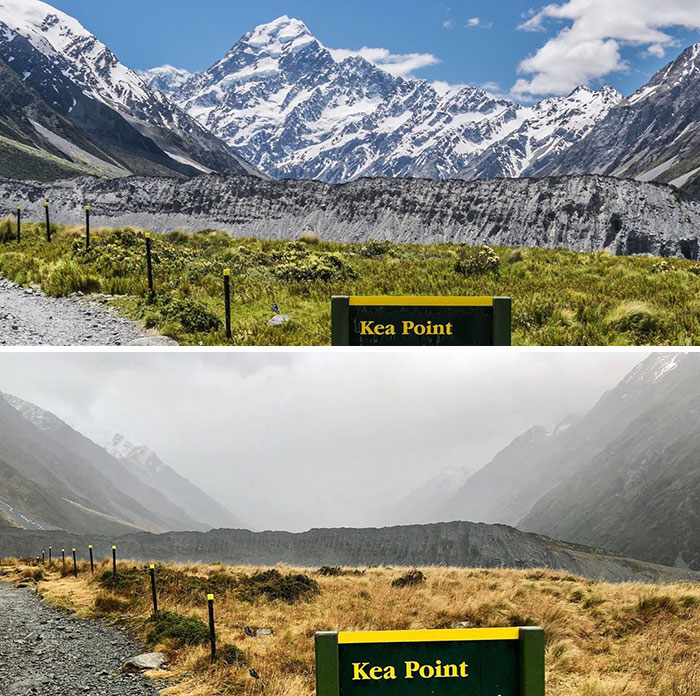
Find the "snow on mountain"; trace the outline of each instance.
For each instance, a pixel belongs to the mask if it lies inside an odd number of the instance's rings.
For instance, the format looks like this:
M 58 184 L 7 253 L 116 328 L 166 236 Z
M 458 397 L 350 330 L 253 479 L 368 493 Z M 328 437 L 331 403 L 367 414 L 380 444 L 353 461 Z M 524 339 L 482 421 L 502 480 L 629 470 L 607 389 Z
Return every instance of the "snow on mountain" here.
M 32 423 L 40 429 L 49 432 L 58 428 L 64 423 L 55 415 L 33 404 L 13 395 L 5 393 L 0 393 L 0 396 L 14 408 L 22 414 L 24 418 Z
M 551 161 L 531 168 L 531 172 L 539 176 L 572 175 L 582 173 L 604 175 L 665 183 L 697 193 L 700 189 L 700 130 L 697 126 L 700 106 L 700 43 L 686 48 L 679 57 L 657 72 L 648 83 L 607 113 L 586 136 Z
M 122 434 L 116 434 L 109 443 L 104 446 L 105 450 L 124 465 L 139 479 L 145 484 L 151 486 L 164 493 L 171 500 L 188 512 L 192 517 L 212 527 L 242 528 L 244 523 L 230 511 L 162 461 L 158 455 L 145 445 L 134 443 Z
M 115 458 L 122 461 L 127 461 L 136 466 L 139 470 L 141 475 L 151 484 L 157 483 L 159 474 L 167 467 L 160 458 L 147 446 L 133 443 L 121 434 L 116 434 L 109 444 L 104 445 L 105 450 Z
M 139 72 L 140 77 L 153 88 L 158 90 L 167 96 L 171 97 L 192 77 L 192 73 L 187 70 L 178 68 L 168 65 L 158 67 Z
M 285 15 L 246 34 L 224 57 L 207 70 L 184 80 L 167 67 L 146 72 L 144 78 L 170 95 L 182 108 L 266 173 L 279 178 L 312 178 L 339 183 L 363 176 L 450 178 L 468 170 L 482 153 L 490 152 L 474 176 L 513 176 L 559 152 L 584 135 L 620 95 L 608 88 L 600 92 L 580 90 L 565 98 L 547 100 L 533 107 L 523 107 L 474 87 L 444 88 L 419 79 L 395 77 L 358 56 L 339 58 L 316 39 L 303 22 Z M 513 141 L 506 153 L 497 145 Z
M 623 96 L 610 86 L 597 91 L 583 86 L 576 89 L 567 97 L 546 99 L 530 107 L 522 107 L 519 111 L 520 126 L 504 139 L 492 145 L 477 158 L 461 175 L 466 179 L 491 178 L 501 176 L 514 177 L 527 176 L 530 168 L 536 166 L 541 167 L 587 135 L 609 111 L 623 100 Z
M 45 101 L 81 124 L 90 114 L 82 113 L 95 108 L 82 103 L 84 97 L 102 103 L 122 116 L 146 138 L 159 147 L 176 162 L 186 161 L 187 165 L 201 171 L 253 172 L 252 168 L 198 123 L 133 71 L 122 64 L 110 50 L 75 19 L 39 0 L 0 0 L 0 59 L 4 60 L 41 94 Z M 69 94 L 77 86 L 79 94 Z

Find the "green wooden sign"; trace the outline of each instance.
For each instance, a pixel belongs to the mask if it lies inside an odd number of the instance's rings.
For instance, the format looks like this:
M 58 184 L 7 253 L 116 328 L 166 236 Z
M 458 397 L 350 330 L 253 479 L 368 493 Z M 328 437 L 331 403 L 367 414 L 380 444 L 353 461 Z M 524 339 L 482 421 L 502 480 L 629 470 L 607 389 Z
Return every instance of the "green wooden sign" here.
M 317 696 L 544 696 L 544 630 L 538 627 L 519 628 L 346 632 L 321 632 L 316 634 Z
M 337 296 L 332 298 L 332 344 L 338 346 L 511 346 L 511 299 L 503 297 L 407 297 L 377 296 L 357 297 Z

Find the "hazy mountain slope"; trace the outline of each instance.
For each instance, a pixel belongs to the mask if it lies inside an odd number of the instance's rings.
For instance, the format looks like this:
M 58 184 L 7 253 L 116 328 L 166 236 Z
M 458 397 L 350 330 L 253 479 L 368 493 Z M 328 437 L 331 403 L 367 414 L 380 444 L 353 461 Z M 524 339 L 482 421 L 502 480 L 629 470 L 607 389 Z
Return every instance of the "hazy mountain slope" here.
M 52 199 L 56 219 L 68 224 L 82 224 L 81 202 L 90 200 L 96 225 L 129 225 L 158 231 L 219 228 L 239 235 L 297 240 L 307 226 L 317 231 L 324 240 L 361 241 L 374 238 L 413 243 L 455 242 L 518 246 L 562 247 L 579 251 L 606 250 L 619 254 L 647 253 L 698 259 L 700 226 L 700 202 L 682 197 L 672 187 L 599 177 L 473 181 L 390 180 L 366 179 L 339 186 L 307 181 L 267 181 L 251 177 L 202 176 L 188 181 L 135 178 L 109 181 L 84 177 L 45 185 L 0 179 L 0 197 L 25 205 L 28 219 L 42 220 L 44 195 Z
M 189 114 L 244 155 L 251 162 L 271 176 L 341 182 L 364 176 L 449 178 L 466 169 L 477 155 L 514 134 L 528 143 L 521 154 L 512 148 L 508 162 L 492 158 L 488 175 L 505 176 L 559 152 L 582 137 L 622 97 L 609 88 L 584 99 L 579 92 L 566 98 L 549 100 L 532 108 L 494 97 L 475 87 L 439 88 L 423 80 L 395 77 L 358 56 L 345 57 L 320 44 L 302 21 L 284 16 L 255 28 L 239 40 L 224 57 L 204 72 L 190 76 L 167 65 L 144 73 L 144 78 L 178 102 Z
M 0 478 L 0 499 L 6 512 L 11 508 L 13 521 L 20 523 L 23 515 L 28 526 L 63 527 L 85 533 L 101 529 L 106 533 L 122 533 L 135 528 L 160 530 L 167 529 L 153 513 L 115 487 L 109 479 L 89 462 L 51 438 L 23 416 L 4 399 L 0 398 L 0 457 L 6 474 Z
M 679 367 L 673 390 L 652 404 L 641 414 L 609 445 L 572 476 L 541 499 L 519 525 L 523 529 L 552 534 L 564 539 L 608 547 L 634 557 L 670 565 L 676 562 L 700 571 L 700 427 L 700 362 L 694 354 L 685 359 Z
M 606 393 L 586 415 L 574 422 L 567 423 L 550 433 L 541 428 L 534 428 L 518 438 L 494 458 L 492 462 L 475 474 L 459 492 L 446 504 L 446 511 L 452 518 L 516 524 L 529 513 L 538 500 L 574 475 L 600 453 L 643 413 L 654 404 L 659 403 L 683 386 L 689 375 L 694 373 L 696 359 L 684 355 L 654 354 L 638 366 L 617 386 Z
M 421 485 L 411 491 L 382 513 L 382 521 L 388 524 L 404 524 L 427 523 L 439 521 L 445 521 L 444 514 L 444 502 L 450 498 L 456 490 L 462 488 L 469 479 L 478 470 L 475 465 L 454 464 L 444 468 Z
M 0 0 L 0 56 L 48 105 L 99 142 L 114 159 L 134 173 L 191 175 L 211 170 L 232 173 L 254 173 L 253 169 L 223 143 L 117 60 L 113 53 L 71 17 L 38 0 Z
M 466 522 L 454 522 L 441 524 L 359 529 L 313 529 L 304 533 L 272 532 L 251 532 L 243 530 L 215 530 L 204 533 L 130 534 L 117 539 L 88 537 L 55 533 L 8 530 L 0 535 L 0 556 L 34 556 L 50 544 L 55 548 L 74 546 L 82 551 L 92 542 L 97 558 L 108 557 L 111 544 L 116 543 L 121 556 L 146 561 L 219 562 L 240 565 L 260 566 L 281 563 L 314 567 L 323 565 L 364 566 L 372 565 L 411 566 L 445 566 L 491 568 L 551 568 L 609 581 L 699 581 L 700 574 L 618 557 L 587 547 L 564 543 L 502 525 L 489 525 Z
M 646 181 L 654 180 L 684 187 L 700 175 L 700 129 L 697 122 L 700 117 L 700 43 L 687 49 L 675 60 L 658 72 L 649 83 L 609 112 L 586 137 L 545 166 L 533 165 L 525 175 L 554 175 L 587 173 L 631 177 Z
M 191 517 L 213 528 L 223 527 L 234 528 L 246 527 L 242 521 L 226 508 L 163 462 L 158 455 L 146 446 L 133 444 L 123 434 L 117 434 L 105 448 L 114 458 L 118 460 L 135 476 L 145 484 L 163 493 L 167 498 L 187 512 Z
M 148 511 L 151 518 L 157 521 L 158 529 L 189 530 L 197 530 L 207 528 L 201 522 L 193 520 L 189 515 L 160 492 L 142 482 L 130 472 L 117 460 L 102 448 L 49 412 L 19 398 L 11 395 L 3 395 L 5 400 L 15 408 L 29 421 L 39 428 L 51 441 L 63 447 L 92 466 L 103 475 L 128 498 L 135 501 Z

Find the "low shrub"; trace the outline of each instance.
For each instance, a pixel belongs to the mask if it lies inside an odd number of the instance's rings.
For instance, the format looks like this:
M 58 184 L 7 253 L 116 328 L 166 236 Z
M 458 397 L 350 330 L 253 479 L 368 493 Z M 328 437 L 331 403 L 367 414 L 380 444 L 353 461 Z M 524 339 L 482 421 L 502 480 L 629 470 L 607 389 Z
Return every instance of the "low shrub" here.
M 498 272 L 500 264 L 500 258 L 491 247 L 484 245 L 472 247 L 467 246 L 460 248 L 454 270 L 458 273 L 467 276 L 483 275 L 484 274 Z
M 608 315 L 606 322 L 608 326 L 618 331 L 631 333 L 640 340 L 650 339 L 664 327 L 664 313 L 649 304 L 644 302 L 630 301 L 621 304 Z
M 374 239 L 370 239 L 367 243 L 363 244 L 359 251 L 360 255 L 366 258 L 378 258 L 390 253 L 392 249 L 392 243 L 386 240 L 382 241 Z
M 168 638 L 182 645 L 194 646 L 206 644 L 209 640 L 209 627 L 197 617 L 185 615 L 170 611 L 160 611 L 151 617 L 150 621 L 153 625 L 147 635 L 146 639 L 149 645 L 153 646 Z
M 218 316 L 208 310 L 204 304 L 188 297 L 183 297 L 177 294 L 172 294 L 160 300 L 161 317 L 167 322 L 177 322 L 187 331 L 209 333 L 221 329 L 222 323 Z
M 218 661 L 228 666 L 244 666 L 248 664 L 248 660 L 244 652 L 234 644 L 223 644 L 217 648 L 217 661 Z
M 305 230 L 303 234 L 300 236 L 299 241 L 305 244 L 310 245 L 316 245 L 320 244 L 321 240 L 320 236 L 312 230 Z
M 392 587 L 401 588 L 411 586 L 416 586 L 422 584 L 426 581 L 425 575 L 420 571 L 415 568 L 404 575 L 392 581 Z
M 98 612 L 107 614 L 116 613 L 121 613 L 127 610 L 130 606 L 130 602 L 111 593 L 101 591 L 97 593 L 94 603 L 94 607 Z
M 320 593 L 320 588 L 317 581 L 304 574 L 288 574 L 284 575 L 276 569 L 272 569 L 241 578 L 239 586 L 239 596 L 249 601 L 253 601 L 261 597 L 271 600 L 280 600 L 291 604 L 303 600 L 309 600 Z
M 64 260 L 59 262 L 42 282 L 42 288 L 47 295 L 57 297 L 69 295 L 77 292 L 92 293 L 101 291 L 100 279 L 72 260 Z

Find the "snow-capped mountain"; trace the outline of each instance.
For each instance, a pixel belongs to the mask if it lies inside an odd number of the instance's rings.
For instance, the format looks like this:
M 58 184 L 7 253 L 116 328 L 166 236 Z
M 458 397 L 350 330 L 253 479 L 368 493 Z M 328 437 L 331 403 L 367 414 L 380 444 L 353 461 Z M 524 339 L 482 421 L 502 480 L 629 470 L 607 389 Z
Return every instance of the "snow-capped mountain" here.
M 132 443 L 124 434 L 116 434 L 104 448 L 113 457 L 127 467 L 131 473 L 143 483 L 160 491 L 194 518 L 214 527 L 240 528 L 244 526 L 240 519 L 223 506 L 162 461 L 158 455 L 145 445 Z
M 461 176 L 468 179 L 494 178 L 504 176 L 513 178 L 527 175 L 532 168 L 544 166 L 591 132 L 599 121 L 614 107 L 622 101 L 623 96 L 610 86 L 597 91 L 583 86 L 576 89 L 567 97 L 546 99 L 530 107 L 521 107 L 517 113 L 522 124 L 503 140 L 493 144 L 474 160 Z
M 676 59 L 657 72 L 649 82 L 607 114 L 586 137 L 549 163 L 531 167 L 531 172 L 539 175 L 602 174 L 645 181 L 657 181 L 700 192 L 700 129 L 697 124 L 700 111 L 700 42 L 688 48 Z
M 588 90 L 577 91 L 565 98 L 547 100 L 533 107 L 524 107 L 471 86 L 443 88 L 418 79 L 394 77 L 357 55 L 341 59 L 317 40 L 302 21 L 284 16 L 270 23 L 258 26 L 236 43 L 226 56 L 204 72 L 187 78 L 182 72 L 166 67 L 143 73 L 144 79 L 173 98 L 183 109 L 267 174 L 283 178 L 311 178 L 340 183 L 363 176 L 449 178 L 470 170 L 479 161 L 471 176 L 513 176 L 561 151 L 588 133 L 590 129 L 622 97 L 609 87 L 599 93 Z M 505 153 L 497 146 L 507 142 Z
M 21 76 L 24 84 L 36 91 L 49 106 L 106 145 L 114 160 L 130 171 L 152 174 L 177 172 L 186 176 L 204 172 L 253 173 L 253 169 L 229 148 L 157 90 L 151 87 L 133 71 L 122 64 L 110 50 L 75 19 L 39 0 L 0 0 L 0 60 Z M 58 147 L 59 139 L 48 134 L 47 138 Z

